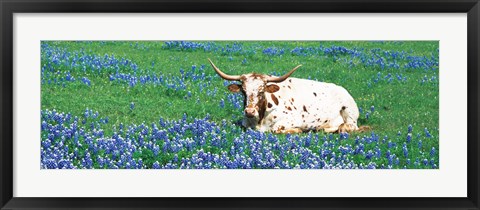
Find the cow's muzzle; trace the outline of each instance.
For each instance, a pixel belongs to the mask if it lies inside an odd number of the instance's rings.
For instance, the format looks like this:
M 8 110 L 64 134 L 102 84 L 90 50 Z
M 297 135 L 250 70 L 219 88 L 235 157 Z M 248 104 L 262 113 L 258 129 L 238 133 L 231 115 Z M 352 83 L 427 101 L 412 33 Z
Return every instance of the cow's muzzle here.
M 244 112 L 245 112 L 245 116 L 249 118 L 251 118 L 255 117 L 256 111 L 256 109 L 254 108 L 246 108 Z

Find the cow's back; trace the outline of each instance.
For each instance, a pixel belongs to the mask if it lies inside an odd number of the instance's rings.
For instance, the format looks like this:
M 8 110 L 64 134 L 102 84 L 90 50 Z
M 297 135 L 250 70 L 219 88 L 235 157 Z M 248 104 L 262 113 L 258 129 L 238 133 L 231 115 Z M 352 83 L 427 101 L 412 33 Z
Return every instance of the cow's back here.
M 351 123 L 356 124 L 359 115 L 357 105 L 352 97 L 345 88 L 334 84 L 296 78 L 290 78 L 280 83 L 276 83 L 280 88 L 276 93 L 266 93 L 267 107 L 264 121 L 260 127 L 261 130 L 276 131 L 280 129 L 295 128 L 300 128 L 303 130 L 313 130 L 324 124 L 328 123 L 337 126 L 343 122 L 338 119 L 341 110 L 344 106 L 348 110 L 350 117 Z

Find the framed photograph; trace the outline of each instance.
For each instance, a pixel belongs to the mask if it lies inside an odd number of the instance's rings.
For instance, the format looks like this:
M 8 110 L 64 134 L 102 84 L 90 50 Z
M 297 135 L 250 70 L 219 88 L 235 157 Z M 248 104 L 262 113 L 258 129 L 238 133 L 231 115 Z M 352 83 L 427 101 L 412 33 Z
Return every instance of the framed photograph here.
M 144 2 L 124 1 L 69 2 L 63 1 L 1 1 L 2 14 L 2 126 L 0 175 L 1 209 L 65 209 L 74 208 L 97 209 L 211 209 L 331 208 L 346 209 L 366 208 L 429 209 L 478 209 L 478 84 L 479 56 L 478 1 L 346 1 L 337 2 L 319 1 L 294 2 L 290 1 L 223 2 L 219 1 L 148 1 Z

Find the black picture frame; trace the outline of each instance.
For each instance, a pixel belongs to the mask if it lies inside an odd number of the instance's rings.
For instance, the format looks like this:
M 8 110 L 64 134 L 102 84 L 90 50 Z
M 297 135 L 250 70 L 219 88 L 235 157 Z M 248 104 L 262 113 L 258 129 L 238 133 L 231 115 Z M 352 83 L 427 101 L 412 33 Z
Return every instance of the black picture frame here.
M 168 209 L 320 209 L 388 209 L 479 209 L 479 134 L 478 121 L 479 117 L 478 108 L 479 80 L 479 20 L 480 6 L 478 0 L 386 0 L 382 1 L 374 0 L 341 0 L 337 1 L 325 0 L 258 0 L 254 1 L 240 0 L 229 1 L 213 0 L 145 0 L 141 1 L 127 0 L 72 1 L 62 0 L 0 0 L 1 18 L 1 75 L 0 94 L 1 108 L 0 117 L 2 125 L 0 131 L 0 203 L 1 209 Z M 252 12 L 281 13 L 285 12 L 306 13 L 348 13 L 352 12 L 361 13 L 467 13 L 468 37 L 468 171 L 468 180 L 467 197 L 463 198 L 280 198 L 39 198 L 22 198 L 13 197 L 13 117 L 14 106 L 13 100 L 13 14 L 18 13 L 157 13 L 199 13 L 203 12 L 242 13 Z

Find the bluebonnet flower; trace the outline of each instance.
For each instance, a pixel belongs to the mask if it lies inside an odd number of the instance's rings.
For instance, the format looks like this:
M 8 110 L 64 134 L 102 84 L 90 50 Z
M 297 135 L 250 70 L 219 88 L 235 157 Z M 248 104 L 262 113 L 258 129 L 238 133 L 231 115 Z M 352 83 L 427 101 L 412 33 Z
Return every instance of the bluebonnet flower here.
M 425 133 L 425 134 L 427 138 L 431 138 L 432 137 L 430 133 L 427 128 L 424 129 Z
M 133 110 L 135 108 L 135 104 L 136 103 L 132 102 L 130 104 L 130 110 Z
M 90 116 L 91 111 L 87 108 L 86 109 L 84 113 L 84 117 L 87 118 Z
M 430 152 L 430 156 L 435 156 L 436 152 L 435 146 L 434 148 L 433 146 Z
M 405 158 L 409 157 L 408 156 L 408 150 L 407 145 L 408 144 L 404 143 L 402 148 Z
M 427 166 L 429 162 L 428 163 L 428 159 L 424 159 L 423 162 L 424 165 Z
M 91 82 L 88 78 L 84 77 L 83 76 L 82 81 L 83 83 L 89 86 L 91 86 Z
M 221 99 L 220 102 L 220 107 L 223 108 L 225 107 L 225 104 L 224 99 Z
M 66 78 L 65 76 L 66 81 L 75 81 L 74 77 L 69 73 L 71 72 L 67 72 Z
M 378 158 L 380 158 L 382 153 L 379 147 L 377 145 L 375 148 L 375 156 Z
M 157 161 L 153 163 L 152 168 L 155 169 L 160 169 L 161 168 L 159 162 Z
M 268 47 L 270 48 L 267 48 L 262 51 L 263 53 L 263 54 L 271 56 L 279 56 L 284 54 L 285 50 L 283 49 L 276 48 L 272 47 Z
M 247 59 L 245 57 L 242 61 L 242 65 L 246 65 L 247 63 Z
M 374 155 L 373 151 L 370 150 L 366 153 L 365 158 L 367 159 L 371 159 Z

